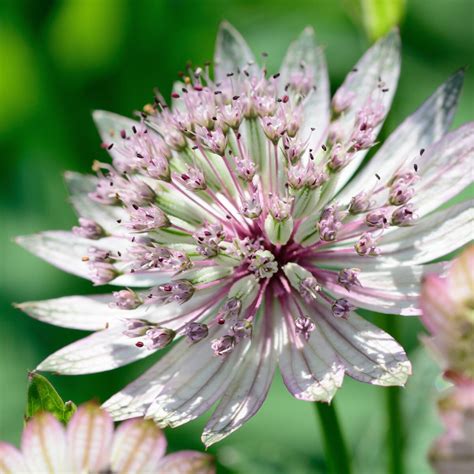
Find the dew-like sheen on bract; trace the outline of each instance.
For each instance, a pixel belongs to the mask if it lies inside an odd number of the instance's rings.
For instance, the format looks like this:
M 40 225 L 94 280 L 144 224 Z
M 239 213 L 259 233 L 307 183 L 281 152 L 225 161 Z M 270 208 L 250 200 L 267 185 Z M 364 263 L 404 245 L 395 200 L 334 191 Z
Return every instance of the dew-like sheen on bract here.
M 403 349 L 392 337 L 357 315 L 353 309 L 362 308 L 391 314 L 418 315 L 418 285 L 425 270 L 442 274 L 448 263 L 428 264 L 465 244 L 470 238 L 472 215 L 469 202 L 431 213 L 472 182 L 466 167 L 474 152 L 474 127 L 472 122 L 448 133 L 463 80 L 463 70 L 453 75 L 381 145 L 376 140 L 395 93 L 400 68 L 399 35 L 395 30 L 371 47 L 349 74 L 331 101 L 325 59 L 309 28 L 291 45 L 278 72 L 267 72 L 264 54 L 260 66 L 238 31 L 225 22 L 219 30 L 214 64 L 189 69 L 174 86 L 170 104 L 158 93 L 134 120 L 99 110 L 93 116 L 113 163 L 94 162 L 96 176 L 66 175 L 73 204 L 81 218 L 72 232 L 47 232 L 18 239 L 32 252 L 64 270 L 102 284 L 122 286 L 111 294 L 68 297 L 19 305 L 30 315 L 48 323 L 97 332 L 49 356 L 38 368 L 66 374 L 82 374 L 110 370 L 146 356 L 183 337 L 155 366 L 104 404 L 116 420 L 145 415 L 163 426 L 177 426 L 197 417 L 219 402 L 203 434 L 207 446 L 236 430 L 257 411 L 265 399 L 277 364 L 289 391 L 299 400 L 329 402 L 347 374 L 357 380 L 378 385 L 403 385 L 412 369 Z M 380 146 L 371 160 L 356 173 L 369 149 Z

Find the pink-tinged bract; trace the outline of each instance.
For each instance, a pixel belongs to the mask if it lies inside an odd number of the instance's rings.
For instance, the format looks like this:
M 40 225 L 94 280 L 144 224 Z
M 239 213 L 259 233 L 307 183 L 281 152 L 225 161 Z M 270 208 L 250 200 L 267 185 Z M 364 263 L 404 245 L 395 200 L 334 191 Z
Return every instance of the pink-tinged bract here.
M 177 426 L 198 417 L 219 401 L 202 437 L 207 446 L 232 433 L 257 412 L 266 397 L 277 365 L 290 392 L 299 400 L 330 402 L 346 374 L 365 383 L 403 386 L 412 369 L 403 349 L 392 337 L 354 312 L 358 307 L 390 314 L 420 315 L 418 284 L 426 271 L 444 274 L 446 263 L 429 264 L 463 245 L 471 238 L 472 214 L 469 203 L 461 203 L 439 212 L 432 212 L 466 187 L 473 178 L 465 171 L 474 150 L 474 123 L 470 123 L 448 133 L 462 84 L 463 70 L 455 74 L 393 132 L 365 167 L 360 167 L 368 151 L 377 144 L 377 137 L 394 97 L 400 69 L 400 39 L 394 30 L 371 47 L 354 67 L 331 101 L 325 57 L 308 27 L 289 49 L 278 72 L 271 74 L 258 62 L 240 34 L 226 22 L 218 32 L 213 75 L 209 66 L 190 70 L 174 86 L 170 103 L 158 93 L 134 120 L 99 110 L 93 116 L 113 164 L 94 162 L 96 176 L 66 175 L 72 202 L 81 219 L 72 232 L 52 231 L 17 239 L 22 246 L 63 270 L 101 284 L 122 287 L 111 294 L 69 297 L 21 304 L 20 308 L 39 320 L 66 327 L 91 330 L 95 333 L 54 353 L 37 368 L 67 374 L 82 374 L 111 370 L 147 356 L 182 338 L 157 364 L 103 405 L 116 420 L 144 416 L 163 426 Z
M 20 451 L 8 443 L 0 442 L 0 473 L 51 473 L 49 474 L 112 472 L 119 474 L 213 474 L 215 470 L 212 457 L 206 454 L 194 451 L 182 451 L 165 456 L 166 440 L 163 433 L 153 421 L 136 418 L 125 421 L 114 431 L 113 421 L 109 414 L 94 403 L 87 403 L 80 406 L 66 426 L 62 424 L 51 414 L 47 412 L 37 413 L 27 422 L 23 432 Z

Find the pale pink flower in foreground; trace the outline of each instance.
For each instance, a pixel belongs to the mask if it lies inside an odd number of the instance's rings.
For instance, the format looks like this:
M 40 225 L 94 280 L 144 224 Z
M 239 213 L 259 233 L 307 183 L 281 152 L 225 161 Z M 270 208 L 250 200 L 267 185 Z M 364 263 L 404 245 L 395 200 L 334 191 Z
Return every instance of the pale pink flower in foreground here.
M 465 474 L 474 472 L 474 246 L 471 246 L 455 259 L 445 278 L 435 275 L 427 275 L 424 279 L 421 292 L 422 319 L 431 334 L 430 338 L 425 337 L 424 342 L 435 355 L 444 371 L 444 376 L 454 384 L 438 402 L 439 413 L 444 427 L 444 433 L 434 443 L 430 452 L 431 463 L 437 472 L 443 474 Z
M 114 430 L 113 420 L 107 412 L 93 403 L 86 403 L 78 408 L 66 427 L 49 412 L 41 412 L 32 417 L 26 424 L 22 436 L 20 450 L 7 443 L 0 442 L 0 474 L 19 473 L 80 474 L 106 472 L 121 474 L 160 474 L 213 474 L 215 470 L 211 456 L 195 451 L 183 451 L 164 456 L 167 444 L 163 433 L 152 420 L 132 419 L 122 423 Z
M 354 67 L 331 103 L 325 59 L 309 28 L 291 45 L 278 73 L 272 75 L 259 65 L 242 37 L 229 24 L 223 24 L 218 35 L 213 78 L 208 66 L 191 70 L 174 87 L 170 107 L 159 93 L 136 121 L 100 110 L 93 114 L 103 141 L 112 158 L 112 165 L 95 163 L 96 177 L 67 173 L 72 202 L 82 219 L 74 232 L 47 232 L 18 239 L 21 245 L 60 268 L 98 283 L 123 287 L 112 294 L 68 297 L 19 305 L 29 315 L 51 324 L 98 332 L 51 355 L 37 368 L 67 374 L 82 374 L 109 370 L 148 356 L 180 337 L 185 337 L 151 369 L 104 404 L 116 420 L 140 416 L 154 419 L 160 426 L 177 426 L 198 417 L 219 402 L 203 434 L 207 446 L 235 431 L 260 408 L 268 392 L 277 365 L 290 392 L 300 400 L 330 402 L 346 375 L 375 385 L 403 385 L 412 368 L 402 347 L 389 335 L 360 317 L 353 309 L 363 308 L 391 314 L 418 315 L 419 282 L 424 271 L 443 273 L 446 264 L 426 264 L 465 244 L 470 239 L 470 207 L 466 202 L 432 213 L 471 182 L 467 167 L 474 150 L 474 124 L 467 124 L 448 134 L 463 79 L 462 71 L 454 75 L 390 136 L 367 165 L 355 175 L 369 149 L 374 146 L 396 90 L 400 64 L 398 32 L 392 32 L 373 46 Z
M 424 342 L 434 353 L 445 372 L 445 376 L 456 384 L 463 384 L 470 380 L 474 386 L 474 246 L 470 246 L 457 258 L 453 262 L 445 278 L 435 274 L 426 275 L 423 282 L 421 293 L 420 303 L 422 310 L 422 321 L 431 334 L 429 338 L 425 337 Z

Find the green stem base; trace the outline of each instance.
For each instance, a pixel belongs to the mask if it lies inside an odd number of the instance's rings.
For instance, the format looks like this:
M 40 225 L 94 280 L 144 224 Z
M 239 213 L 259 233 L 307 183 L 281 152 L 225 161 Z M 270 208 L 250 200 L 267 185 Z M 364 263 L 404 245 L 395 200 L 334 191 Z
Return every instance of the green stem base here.
M 351 474 L 351 468 L 349 455 L 338 420 L 334 402 L 330 404 L 320 403 L 316 402 L 315 407 L 320 420 L 321 430 L 324 441 L 326 461 L 328 465 L 329 471 L 333 474 Z

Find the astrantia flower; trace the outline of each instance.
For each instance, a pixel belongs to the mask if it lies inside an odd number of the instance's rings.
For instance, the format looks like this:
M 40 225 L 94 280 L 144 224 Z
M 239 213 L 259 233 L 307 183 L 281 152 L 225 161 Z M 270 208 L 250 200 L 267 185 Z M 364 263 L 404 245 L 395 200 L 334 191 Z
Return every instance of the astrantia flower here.
M 455 259 L 445 278 L 435 275 L 428 275 L 424 278 L 421 293 L 422 320 L 432 336 L 423 340 L 437 358 L 444 371 L 445 378 L 454 383 L 438 402 L 438 409 L 445 431 L 433 444 L 430 451 L 430 460 L 436 472 L 444 474 L 471 472 L 474 468 L 474 246 L 471 246 Z
M 424 265 L 464 244 L 470 237 L 470 208 L 466 202 L 436 213 L 430 213 L 466 187 L 471 179 L 465 168 L 474 151 L 474 126 L 470 123 L 448 134 L 464 73 L 455 74 L 389 137 L 372 159 L 351 181 L 369 149 L 374 146 L 395 92 L 400 66 L 398 34 L 394 31 L 373 46 L 353 68 L 331 103 L 325 60 L 309 28 L 291 45 L 279 71 L 271 74 L 258 63 L 241 36 L 229 24 L 223 24 L 218 35 L 213 77 L 208 66 L 189 70 L 173 88 L 171 105 L 158 93 L 136 122 L 101 110 L 94 114 L 104 145 L 112 157 L 112 165 L 96 163 L 97 177 L 66 174 L 72 201 L 82 220 L 76 232 L 47 232 L 18 240 L 29 250 L 66 271 L 91 279 L 96 284 L 109 283 L 129 289 L 109 295 L 69 297 L 20 305 L 31 316 L 58 325 L 98 332 L 53 354 L 38 368 L 71 375 L 109 370 L 147 356 L 184 335 L 184 339 L 144 375 L 104 404 L 116 419 L 145 415 L 163 426 L 176 426 L 198 417 L 220 400 L 202 436 L 208 446 L 237 429 L 259 409 L 267 394 L 277 363 L 289 390 L 297 399 L 330 402 L 346 374 L 363 382 L 381 385 L 404 384 L 411 369 L 404 351 L 394 339 L 353 312 L 356 307 L 402 315 L 419 315 L 417 287 L 424 270 L 443 272 L 444 264 Z
M 183 451 L 164 456 L 167 442 L 163 434 L 152 420 L 132 419 L 123 423 L 114 431 L 113 421 L 109 414 L 93 403 L 88 403 L 79 407 L 65 428 L 51 413 L 43 412 L 37 414 L 27 422 L 22 435 L 21 451 L 8 443 L 0 442 L 0 473 L 49 473 L 53 474 L 74 473 L 80 474 L 106 472 L 121 474 L 156 473 L 171 474 L 211 474 L 215 472 L 212 457 L 196 451 Z
M 421 296 L 422 320 L 431 334 L 431 338 L 424 338 L 424 342 L 434 353 L 438 358 L 445 372 L 445 376 L 458 384 L 469 379 L 474 389 L 474 246 L 470 246 L 454 261 L 445 278 L 435 274 L 426 275 L 422 285 Z

